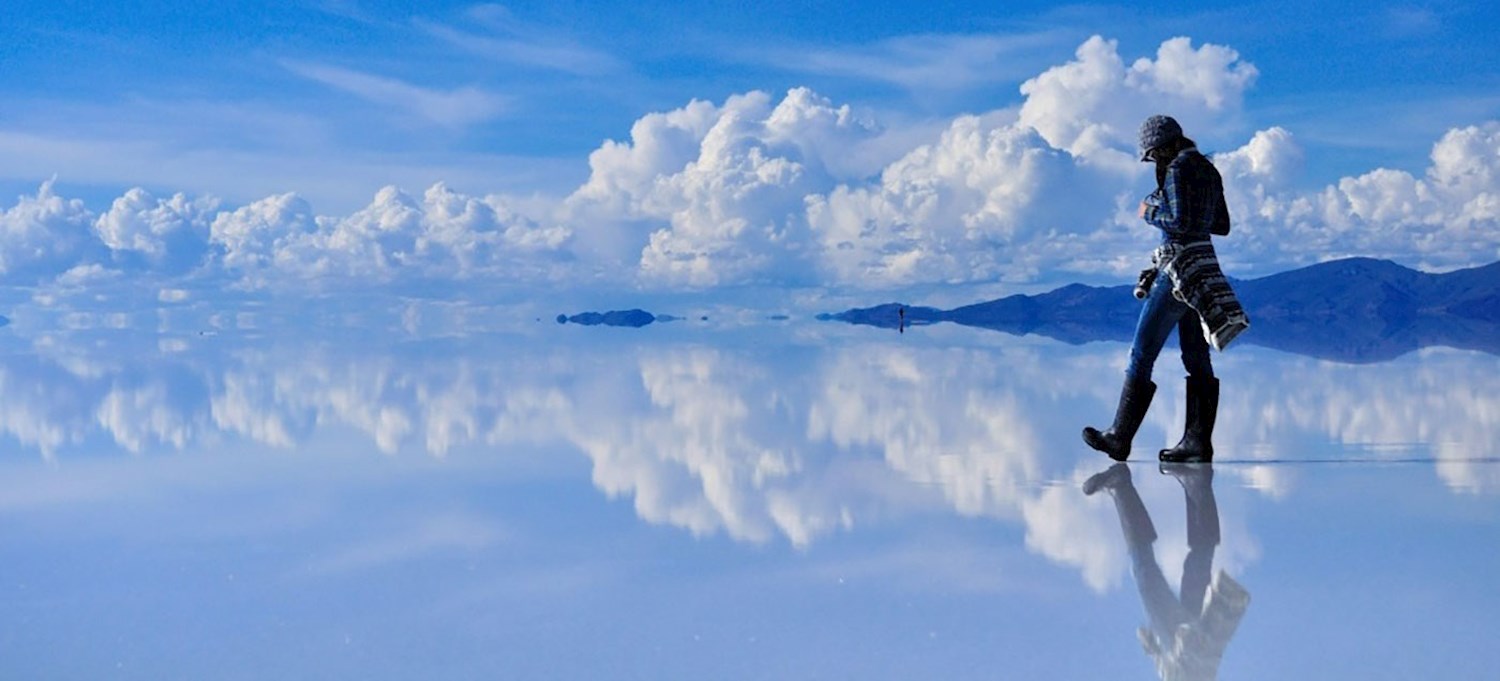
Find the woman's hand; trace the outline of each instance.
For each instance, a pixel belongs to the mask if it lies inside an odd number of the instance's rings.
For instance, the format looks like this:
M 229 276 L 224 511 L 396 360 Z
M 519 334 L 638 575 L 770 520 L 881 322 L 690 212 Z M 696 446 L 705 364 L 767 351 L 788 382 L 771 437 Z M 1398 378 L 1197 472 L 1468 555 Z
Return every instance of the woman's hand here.
M 1148 216 L 1149 212 L 1153 209 L 1159 208 L 1162 204 L 1161 189 L 1158 190 L 1147 196 L 1140 203 L 1138 210 L 1138 215 L 1141 219 L 1149 221 Z

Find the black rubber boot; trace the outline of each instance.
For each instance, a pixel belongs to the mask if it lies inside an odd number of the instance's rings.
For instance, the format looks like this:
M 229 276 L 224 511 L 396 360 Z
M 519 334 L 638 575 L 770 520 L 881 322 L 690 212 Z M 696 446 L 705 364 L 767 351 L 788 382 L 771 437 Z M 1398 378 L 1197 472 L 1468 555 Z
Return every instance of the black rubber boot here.
M 1159 452 L 1159 459 L 1164 462 L 1181 463 L 1198 463 L 1211 462 L 1214 455 L 1211 439 L 1215 424 L 1219 397 L 1219 380 L 1213 377 L 1203 378 L 1187 377 L 1186 382 L 1186 399 L 1187 415 L 1183 437 L 1176 446 Z
M 1113 423 L 1109 430 L 1102 432 L 1092 427 L 1084 427 L 1082 436 L 1085 442 L 1092 448 L 1105 453 L 1116 461 L 1124 461 L 1129 457 L 1133 438 L 1142 422 L 1156 390 L 1157 385 L 1148 380 L 1140 380 L 1132 381 L 1127 379 L 1122 391 Z

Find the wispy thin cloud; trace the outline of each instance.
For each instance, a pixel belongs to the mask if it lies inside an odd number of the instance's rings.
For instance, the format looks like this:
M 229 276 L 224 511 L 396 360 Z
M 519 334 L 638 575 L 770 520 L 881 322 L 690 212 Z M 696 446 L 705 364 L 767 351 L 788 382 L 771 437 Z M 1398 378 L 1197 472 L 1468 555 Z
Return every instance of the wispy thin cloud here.
M 307 572 L 317 575 L 339 574 L 384 567 L 415 560 L 444 552 L 471 552 L 484 549 L 502 541 L 507 533 L 490 519 L 463 515 L 441 515 L 423 519 L 415 526 L 332 549 L 314 559 L 306 568 Z
M 503 113 L 508 107 L 508 98 L 474 87 L 465 87 L 452 90 L 442 90 L 421 87 L 401 80 L 334 66 L 288 60 L 281 62 L 283 67 L 300 76 L 316 81 L 374 103 L 401 110 L 431 122 L 448 127 L 461 128 L 492 119 Z
M 1034 73 L 1039 62 L 1072 39 L 1071 34 L 1060 30 L 1021 34 L 932 34 L 901 36 L 863 45 L 836 48 L 788 46 L 753 52 L 742 52 L 739 58 L 791 71 L 890 83 L 914 90 L 958 90 L 988 83 L 1018 80 Z
M 442 180 L 452 186 L 481 191 L 502 188 L 518 192 L 566 193 L 579 182 L 578 160 L 570 158 L 525 157 L 431 147 L 419 155 L 397 154 L 376 149 L 350 149 L 330 140 L 305 140 L 289 146 L 263 147 L 185 144 L 168 129 L 138 125 L 113 136 L 91 136 L 73 133 L 0 130 L 0 199 L 14 200 L 17 194 L 34 193 L 39 181 L 55 173 L 63 183 L 115 188 L 143 186 L 168 194 L 177 191 L 218 196 L 235 205 L 294 190 L 322 212 L 347 213 L 365 205 L 379 188 L 390 184 L 420 189 Z M 211 120 L 201 133 L 227 129 L 229 124 Z
M 1433 35 L 1443 28 L 1443 18 L 1434 10 L 1424 7 L 1393 7 L 1385 10 L 1382 19 L 1384 34 L 1392 38 L 1401 39 L 1417 38 Z
M 618 72 L 625 68 L 625 63 L 609 53 L 579 44 L 576 40 L 548 29 L 519 21 L 502 8 L 488 8 L 483 11 L 475 10 L 469 14 L 483 31 L 471 31 L 440 23 L 419 19 L 412 22 L 419 30 L 462 51 L 490 60 L 583 76 L 595 76 Z
M 368 26 L 393 26 L 392 22 L 378 17 L 367 8 L 358 0 L 319 0 L 312 5 L 315 10 L 330 16 Z

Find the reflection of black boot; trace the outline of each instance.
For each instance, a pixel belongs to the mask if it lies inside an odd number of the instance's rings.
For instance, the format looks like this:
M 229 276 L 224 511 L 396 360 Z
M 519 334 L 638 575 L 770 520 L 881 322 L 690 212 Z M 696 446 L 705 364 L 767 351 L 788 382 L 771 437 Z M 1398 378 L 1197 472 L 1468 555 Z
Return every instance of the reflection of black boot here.
M 1209 466 L 1195 466 L 1176 463 L 1161 463 L 1159 467 L 1160 472 L 1175 478 L 1184 490 L 1187 508 L 1188 540 L 1190 549 L 1204 549 L 1217 546 L 1220 542 L 1219 514 L 1213 487 L 1213 468 Z
M 1148 380 L 1132 380 L 1128 378 L 1123 388 L 1113 423 L 1108 431 L 1102 432 L 1092 427 L 1084 427 L 1083 432 L 1083 440 L 1092 448 L 1105 453 L 1117 461 L 1124 461 L 1129 457 L 1132 441 L 1147 411 L 1156 390 L 1156 385 Z
M 1210 462 L 1214 454 L 1211 439 L 1216 419 L 1219 396 L 1219 380 L 1212 377 L 1191 377 L 1186 378 L 1187 417 L 1183 436 L 1177 446 L 1159 451 L 1159 460 L 1167 462 L 1193 463 Z
M 1090 477 L 1083 485 L 1083 493 L 1091 496 L 1101 490 L 1107 490 L 1114 500 L 1131 556 L 1151 556 L 1151 544 L 1158 538 L 1152 521 L 1133 483 L 1129 467 L 1122 463 L 1116 463 L 1109 468 Z
M 1083 483 L 1082 490 L 1087 496 L 1091 496 L 1103 489 L 1112 490 L 1121 486 L 1132 485 L 1129 467 L 1123 464 L 1114 464 L 1105 470 L 1095 474 L 1089 478 Z

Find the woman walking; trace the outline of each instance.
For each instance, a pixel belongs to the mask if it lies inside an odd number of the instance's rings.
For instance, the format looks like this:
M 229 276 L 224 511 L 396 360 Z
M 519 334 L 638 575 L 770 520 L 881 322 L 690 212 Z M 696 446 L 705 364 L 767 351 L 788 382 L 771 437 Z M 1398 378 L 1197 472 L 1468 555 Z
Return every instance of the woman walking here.
M 1114 422 L 1106 432 L 1086 426 L 1082 437 L 1089 446 L 1120 462 L 1128 459 L 1132 442 L 1157 389 L 1151 378 L 1153 366 L 1174 326 L 1177 330 L 1186 372 L 1187 418 L 1183 437 L 1176 447 L 1159 451 L 1160 460 L 1174 462 L 1208 462 L 1213 458 L 1212 437 L 1220 389 L 1210 360 L 1209 343 L 1222 350 L 1249 323 L 1218 267 L 1209 236 L 1229 234 L 1230 224 L 1220 175 L 1172 117 L 1159 115 L 1146 119 L 1139 132 L 1142 161 L 1156 163 L 1157 190 L 1140 203 L 1139 217 L 1162 231 L 1162 244 L 1153 255 L 1153 267 L 1143 272 L 1136 296 L 1144 297 Z

